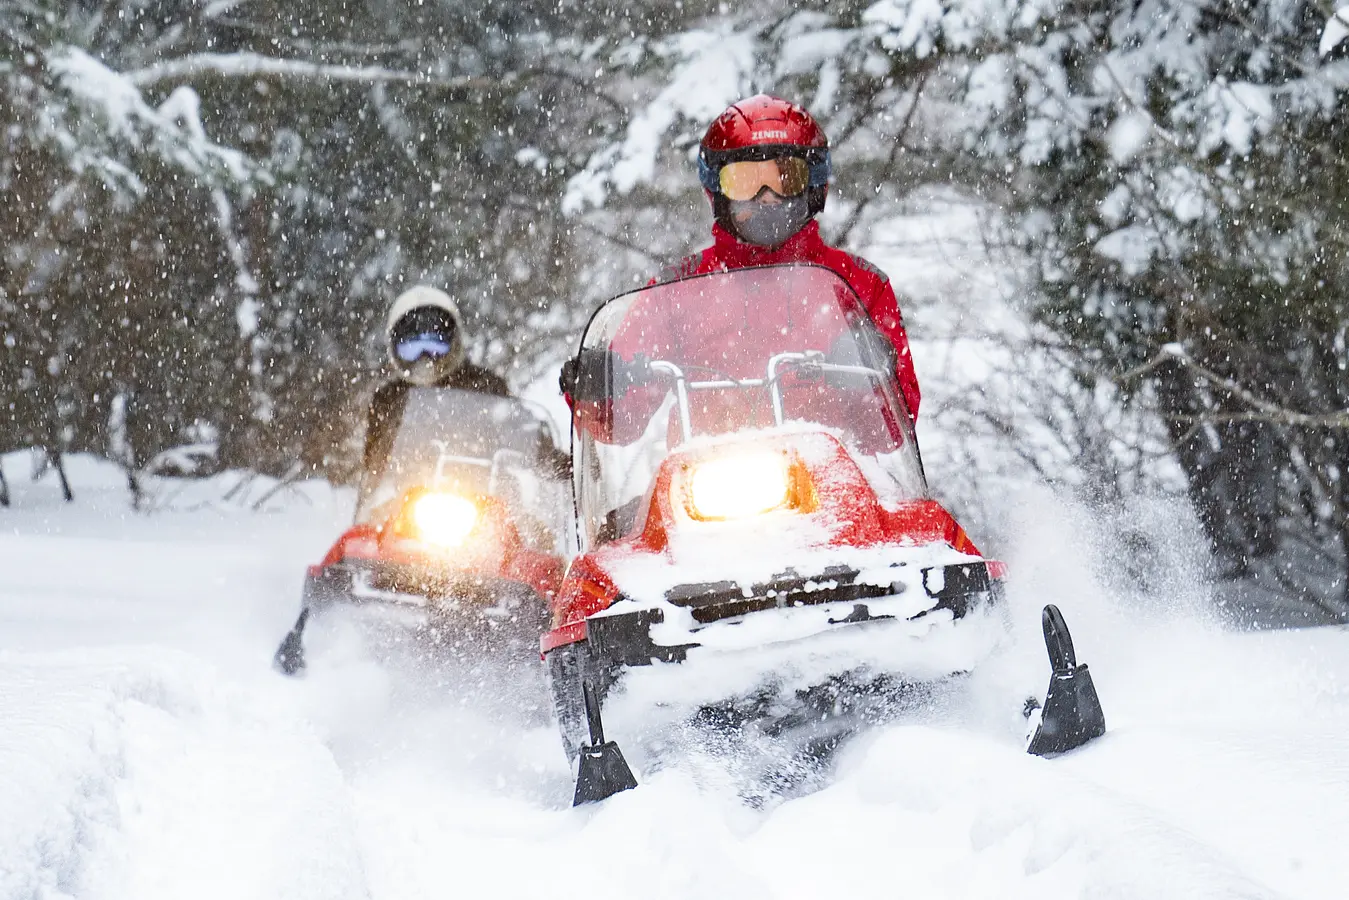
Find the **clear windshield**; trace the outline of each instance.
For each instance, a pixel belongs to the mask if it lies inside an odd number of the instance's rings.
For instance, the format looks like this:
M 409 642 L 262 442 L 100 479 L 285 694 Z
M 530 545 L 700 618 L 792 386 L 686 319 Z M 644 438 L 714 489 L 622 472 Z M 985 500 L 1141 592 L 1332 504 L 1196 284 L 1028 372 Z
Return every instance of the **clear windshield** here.
M 381 521 L 387 514 L 387 507 L 415 486 L 499 498 L 528 521 L 516 523 L 547 528 L 550 542 L 560 546 L 571 511 L 565 483 L 553 466 L 554 440 L 542 415 L 516 399 L 439 387 L 410 388 L 403 414 L 384 472 L 366 474 L 374 480 L 356 514 L 357 522 Z
M 909 416 L 900 391 L 888 342 L 877 332 L 854 290 L 833 271 L 810 264 L 743 269 L 655 285 L 613 299 L 596 314 L 583 339 L 582 354 L 604 361 L 604 373 L 576 409 L 575 474 L 583 537 L 588 547 L 629 533 L 661 460 L 681 445 L 759 432 L 826 431 L 839 438 L 874 487 L 881 501 L 890 504 L 926 496 L 926 486 Z

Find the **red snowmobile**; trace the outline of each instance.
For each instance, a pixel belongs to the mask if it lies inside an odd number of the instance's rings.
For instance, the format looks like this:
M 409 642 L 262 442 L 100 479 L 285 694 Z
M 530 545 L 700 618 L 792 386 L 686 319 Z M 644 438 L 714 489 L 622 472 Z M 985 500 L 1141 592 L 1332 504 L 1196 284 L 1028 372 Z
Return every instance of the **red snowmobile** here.
M 553 437 L 543 415 L 518 400 L 449 388 L 412 387 L 383 472 L 365 472 L 354 524 L 338 538 L 321 562 L 307 570 L 300 616 L 275 653 L 275 666 L 288 675 L 305 668 L 303 633 L 313 618 L 333 606 L 349 606 L 410 626 L 442 643 L 464 643 L 491 650 L 506 644 L 528 653 L 547 622 L 549 602 L 559 585 L 565 564 L 563 549 L 569 544 L 565 472 L 557 470 Z
M 928 493 L 920 455 L 896 376 L 894 354 L 847 283 L 830 270 L 809 264 L 742 269 L 651 286 L 610 300 L 590 321 L 576 363 L 573 462 L 582 546 L 553 601 L 553 626 L 540 641 L 564 746 L 579 761 L 575 803 L 600 800 L 637 783 L 616 742 L 605 738 L 602 712 L 648 710 L 672 698 L 705 705 L 742 684 L 774 682 L 801 697 L 815 685 L 843 682 L 865 693 L 881 683 L 931 682 L 973 669 L 1006 633 L 1001 563 L 983 557 L 958 523 Z M 1087 667 L 1077 664 L 1063 615 L 1048 605 L 1042 623 L 1054 674 L 1029 751 L 1040 755 L 1067 751 L 1105 732 L 1104 717 Z M 659 700 L 645 701 L 643 690 L 674 684 Z

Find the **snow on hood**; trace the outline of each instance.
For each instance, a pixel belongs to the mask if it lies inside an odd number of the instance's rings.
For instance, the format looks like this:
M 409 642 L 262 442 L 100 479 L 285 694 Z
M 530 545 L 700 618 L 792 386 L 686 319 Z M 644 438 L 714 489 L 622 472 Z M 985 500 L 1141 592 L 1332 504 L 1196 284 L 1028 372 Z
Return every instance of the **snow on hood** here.
M 912 587 L 921 591 L 921 569 L 977 561 L 982 557 L 962 553 L 943 543 L 920 545 L 885 544 L 866 548 L 821 546 L 828 533 L 824 526 L 808 517 L 785 511 L 766 514 L 746 521 L 697 523 L 703 527 L 671 533 L 669 554 L 640 552 L 618 547 L 604 560 L 617 588 L 638 605 L 625 607 L 629 610 L 663 603 L 669 589 L 682 585 L 732 580 L 745 587 L 771 581 L 790 569 L 803 578 L 839 565 L 860 571 L 859 583 L 882 585 L 901 580 L 912 581 Z

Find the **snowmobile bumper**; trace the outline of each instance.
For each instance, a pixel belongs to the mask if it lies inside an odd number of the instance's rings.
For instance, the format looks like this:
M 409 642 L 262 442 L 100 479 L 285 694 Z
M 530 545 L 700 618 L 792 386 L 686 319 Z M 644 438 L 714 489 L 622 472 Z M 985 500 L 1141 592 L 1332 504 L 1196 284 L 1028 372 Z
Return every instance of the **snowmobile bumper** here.
M 662 608 L 645 608 L 626 613 L 600 614 L 585 620 L 584 631 L 576 630 L 567 635 L 562 628 L 546 636 L 542 645 L 545 653 L 567 642 L 566 637 L 587 641 L 592 656 L 612 666 L 638 666 L 661 662 L 683 662 L 689 651 L 702 645 L 695 639 L 700 628 L 764 611 L 836 604 L 851 604 L 849 612 L 828 620 L 830 626 L 840 627 L 895 619 L 894 615 L 876 612 L 867 602 L 894 597 L 912 589 L 912 585 L 899 577 L 904 564 L 895 565 L 895 581 L 884 582 L 872 576 L 863 579 L 859 570 L 837 565 L 811 577 L 787 573 L 769 582 L 745 586 L 733 581 L 683 585 L 668 590 L 665 599 L 673 605 L 689 609 L 696 626 L 689 633 L 695 640 L 675 645 L 657 643 L 652 636 L 653 627 L 666 621 Z M 996 563 L 977 561 L 922 569 L 922 589 L 933 602 L 913 618 L 921 618 L 944 609 L 950 611 L 955 619 L 963 618 L 976 604 L 999 601 L 1002 587 Z
M 415 565 L 363 561 L 359 563 L 343 562 L 309 568 L 304 585 L 301 614 L 274 654 L 273 665 L 284 674 L 296 675 L 306 667 L 303 637 L 307 625 L 314 616 L 336 606 L 351 606 L 412 629 L 431 629 L 432 634 L 488 638 L 487 646 L 497 646 L 496 641 L 527 645 L 546 623 L 547 601 L 533 585 L 512 579 Z
M 530 584 L 495 576 L 452 571 L 434 567 L 376 561 L 357 563 L 344 562 L 310 569 L 304 582 L 303 606 L 316 612 L 334 605 L 381 606 L 408 611 L 426 621 L 449 621 L 479 617 L 509 617 L 513 610 L 543 611 L 547 601 Z

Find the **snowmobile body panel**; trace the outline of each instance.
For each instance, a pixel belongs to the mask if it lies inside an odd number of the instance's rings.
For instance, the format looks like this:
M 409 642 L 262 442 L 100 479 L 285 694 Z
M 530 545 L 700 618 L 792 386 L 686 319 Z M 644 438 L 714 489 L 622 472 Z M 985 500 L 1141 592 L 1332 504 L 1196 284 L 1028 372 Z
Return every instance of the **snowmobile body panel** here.
M 339 562 L 325 567 L 312 567 L 307 575 L 304 590 L 304 606 L 316 612 L 335 605 L 347 605 L 368 607 L 385 606 L 424 614 L 408 620 L 415 623 L 465 621 L 479 615 L 502 617 L 515 610 L 529 610 L 532 623 L 539 620 L 538 610 L 546 609 L 548 585 L 526 580 L 444 570 L 432 566 L 364 560 Z
M 773 448 L 791 457 L 796 491 L 806 500 L 793 512 L 818 540 L 779 546 L 776 560 L 762 557 L 763 543 L 750 532 L 692 520 L 677 507 L 680 474 L 712 452 L 725 451 L 725 443 L 689 453 L 675 452 L 664 461 L 634 533 L 574 559 L 553 602 L 554 625 L 539 642 L 549 672 L 554 707 L 569 754 L 586 744 L 584 686 L 588 683 L 601 703 L 628 670 L 662 664 L 696 665 L 709 653 L 725 656 L 775 643 L 807 643 L 851 633 L 873 644 L 879 632 L 896 625 L 895 640 L 904 641 L 919 621 L 927 628 L 950 629 L 975 610 L 1001 606 L 1004 568 L 999 561 L 984 559 L 953 517 L 933 499 L 885 506 L 843 446 L 831 434 L 799 433 L 776 439 L 755 438 L 757 449 Z M 689 534 L 713 525 L 710 538 L 718 543 L 739 537 L 755 545 L 761 576 L 744 577 L 733 553 L 708 564 L 706 544 Z M 910 677 L 905 671 L 880 672 L 858 657 L 856 667 L 867 669 L 867 683 L 883 677 L 897 683 Z M 913 680 L 948 676 L 951 672 L 922 671 Z M 845 662 L 836 674 L 844 675 L 854 668 Z
M 701 564 L 708 543 L 751 538 L 750 529 L 762 529 L 762 522 L 743 529 L 693 520 L 680 506 L 678 482 L 703 461 L 736 445 L 725 441 L 697 450 L 672 453 L 662 464 L 644 506 L 647 513 L 634 533 L 574 559 L 553 604 L 553 629 L 540 641 L 543 652 L 588 636 L 579 625 L 615 605 L 650 604 L 658 599 L 689 610 L 698 626 L 769 609 L 878 599 L 902 593 L 905 586 L 878 569 L 913 567 L 925 558 L 950 560 L 950 589 L 938 592 L 947 597 L 974 592 L 987 593 L 1004 574 L 1001 562 L 984 560 L 959 524 L 938 502 L 928 499 L 883 506 L 867 478 L 837 438 L 824 432 L 755 437 L 756 451 L 778 453 L 788 461 L 795 506 L 778 519 L 795 535 L 806 538 L 777 549 L 777 559 L 767 560 L 767 577 L 738 578 L 729 559 L 726 573 Z M 814 569 L 802 564 L 803 553 L 821 560 Z M 847 560 L 868 562 L 865 572 Z M 684 581 L 691 572 L 707 577 Z M 659 599 L 650 586 L 659 582 Z M 640 569 L 640 577 L 624 575 Z

